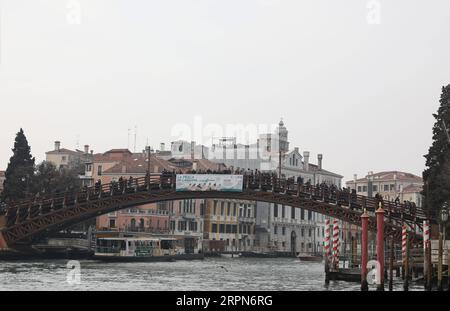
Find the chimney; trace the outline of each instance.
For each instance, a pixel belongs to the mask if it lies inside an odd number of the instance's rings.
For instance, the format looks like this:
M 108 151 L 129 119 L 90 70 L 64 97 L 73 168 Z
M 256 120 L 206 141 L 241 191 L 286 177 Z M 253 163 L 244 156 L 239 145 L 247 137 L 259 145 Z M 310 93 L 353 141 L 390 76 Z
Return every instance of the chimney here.
M 322 170 L 322 162 L 323 156 L 322 154 L 318 154 L 318 169 L 321 170 Z
M 160 146 L 160 151 L 165 151 L 165 143 L 161 143 Z
M 298 153 L 299 153 L 299 148 L 297 147 L 295 147 L 295 152 Z
M 309 171 L 309 159 L 310 153 L 309 151 L 305 151 L 303 152 L 304 162 L 304 169 L 305 171 Z
M 191 160 L 194 160 L 195 144 L 196 146 L 195 141 L 191 141 L 191 149 L 190 147 L 191 155 Z
M 55 144 L 55 151 L 59 151 L 60 149 L 61 144 L 60 141 L 55 141 L 54 146 Z
M 89 145 L 85 145 L 84 148 L 84 150 L 85 154 L 89 154 Z
M 354 174 L 353 177 L 355 183 L 356 185 L 357 178 L 357 174 Z

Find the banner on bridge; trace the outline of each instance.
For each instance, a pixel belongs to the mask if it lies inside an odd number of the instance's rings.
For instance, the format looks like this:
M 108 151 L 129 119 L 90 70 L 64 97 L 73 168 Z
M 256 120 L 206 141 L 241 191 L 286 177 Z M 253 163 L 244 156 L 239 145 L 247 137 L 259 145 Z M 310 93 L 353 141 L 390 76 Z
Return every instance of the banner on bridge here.
M 181 175 L 176 175 L 176 191 L 212 191 L 235 192 L 243 192 L 243 175 L 232 175 L 210 174 L 183 174 Z

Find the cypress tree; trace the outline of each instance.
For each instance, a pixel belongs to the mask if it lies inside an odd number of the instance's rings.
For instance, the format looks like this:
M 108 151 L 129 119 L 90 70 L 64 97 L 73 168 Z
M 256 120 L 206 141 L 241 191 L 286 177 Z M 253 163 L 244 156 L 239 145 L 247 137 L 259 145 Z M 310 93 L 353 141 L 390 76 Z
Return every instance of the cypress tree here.
M 22 199 L 31 193 L 32 189 L 31 190 L 34 173 L 35 158 L 31 154 L 31 150 L 22 128 L 16 135 L 13 151 L 13 155 L 10 159 L 5 175 L 4 189 L 2 193 L 2 201 L 14 201 Z
M 450 129 L 450 85 L 443 87 L 440 102 L 440 106 L 437 112 L 433 115 L 436 120 L 433 129 L 433 142 L 427 155 L 425 155 L 426 161 L 426 168 L 423 173 L 424 185 L 422 194 L 424 195 L 424 207 L 433 215 L 438 216 L 438 213 L 444 203 L 450 200 L 450 139 L 448 130 Z

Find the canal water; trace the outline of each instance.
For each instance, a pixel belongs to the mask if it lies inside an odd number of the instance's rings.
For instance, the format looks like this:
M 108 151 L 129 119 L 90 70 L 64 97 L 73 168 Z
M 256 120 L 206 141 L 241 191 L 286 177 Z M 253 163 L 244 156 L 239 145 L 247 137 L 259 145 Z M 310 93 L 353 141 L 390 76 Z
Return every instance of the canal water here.
M 356 283 L 340 282 L 330 282 L 329 286 L 324 285 L 324 268 L 322 263 L 301 262 L 293 258 L 208 258 L 201 261 L 189 261 L 138 263 L 107 263 L 91 260 L 79 260 L 79 266 L 72 270 L 68 268 L 68 260 L 15 261 L 6 262 L 0 260 L 0 290 L 20 291 L 25 290 L 98 290 L 102 291 L 117 290 L 127 290 L 131 291 L 150 290 L 175 291 L 196 290 L 231 291 L 242 290 L 257 291 L 264 290 L 289 291 L 293 290 L 308 291 L 340 291 L 344 290 L 359 291 L 360 285 Z M 395 289 L 402 290 L 401 282 L 396 282 Z M 411 286 L 410 290 L 423 290 L 420 286 Z

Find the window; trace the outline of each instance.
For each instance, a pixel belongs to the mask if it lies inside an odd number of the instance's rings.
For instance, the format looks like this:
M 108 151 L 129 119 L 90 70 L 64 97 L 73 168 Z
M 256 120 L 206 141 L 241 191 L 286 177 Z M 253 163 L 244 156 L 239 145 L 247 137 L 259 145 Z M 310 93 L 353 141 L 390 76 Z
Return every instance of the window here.
M 308 231 L 308 236 L 311 237 L 312 235 L 312 231 L 310 228 Z
M 278 228 L 275 224 L 274 229 L 274 233 L 275 235 L 278 234 Z
M 302 228 L 301 231 L 301 236 L 304 237 L 304 228 Z
M 357 189 L 358 192 L 362 192 L 362 187 L 360 186 L 358 186 Z
M 224 216 L 224 203 L 222 200 L 221 205 L 221 215 Z
M 67 157 L 66 156 L 62 156 L 62 162 L 66 162 Z
M 233 216 L 236 216 L 237 206 L 236 202 L 235 204 L 234 202 L 233 211 Z
M 282 205 L 282 218 L 285 218 L 285 207 L 286 206 Z
M 217 224 L 213 223 L 212 225 L 212 229 L 210 230 L 214 233 L 217 233 L 217 228 L 218 230 Z
M 231 225 L 227 224 L 225 228 L 226 232 L 225 230 L 225 233 L 232 233 L 231 230 Z
M 214 199 L 213 214 L 214 215 L 218 214 L 217 213 L 217 203 L 219 203 L 215 200 Z
M 228 202 L 227 207 L 227 216 L 230 216 L 231 210 L 231 202 Z
M 373 185 L 373 189 L 372 187 L 373 191 L 378 191 L 378 186 L 377 185 Z
M 286 235 L 286 227 L 282 227 L 282 235 Z
M 395 184 L 390 184 L 390 191 L 394 191 L 395 189 Z
M 294 219 L 295 219 L 295 208 L 293 207 L 291 207 L 291 218 Z
M 116 227 L 116 223 L 115 219 L 110 219 L 109 222 L 109 227 L 111 228 L 115 228 Z
M 274 204 L 274 217 L 278 217 L 278 205 L 276 204 Z
M 219 233 L 225 233 L 225 225 L 224 224 L 220 224 L 219 227 Z
M 97 172 L 98 171 L 97 175 L 100 176 L 102 176 L 102 166 L 100 165 L 99 164 L 98 168 Z
M 91 164 L 87 164 L 86 166 L 86 170 L 87 172 L 91 172 L 92 170 L 92 165 Z
M 301 220 L 304 220 L 305 218 L 305 216 L 304 209 L 301 209 Z
M 367 192 L 367 186 L 363 186 L 363 192 Z
M 384 185 L 383 189 L 384 191 L 388 191 L 389 189 L 389 185 Z

